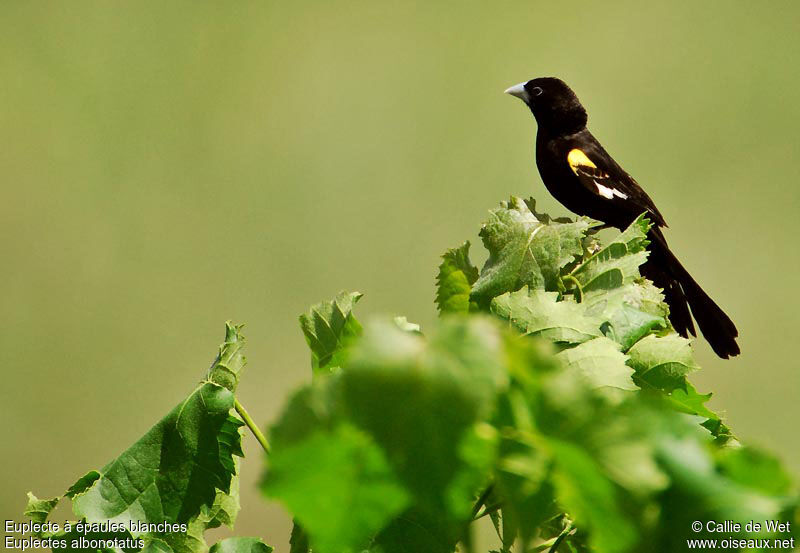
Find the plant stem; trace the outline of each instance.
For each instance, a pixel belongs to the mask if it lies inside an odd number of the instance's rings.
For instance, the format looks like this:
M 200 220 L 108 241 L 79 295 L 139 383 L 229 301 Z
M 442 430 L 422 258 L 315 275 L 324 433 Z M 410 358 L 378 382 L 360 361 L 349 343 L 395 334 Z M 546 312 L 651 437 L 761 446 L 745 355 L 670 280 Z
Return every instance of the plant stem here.
M 528 550 L 528 553 L 538 553 L 546 550 L 552 547 L 555 543 L 557 538 L 554 537 L 533 547 L 532 549 Z
M 575 529 L 574 525 L 570 522 L 564 530 L 559 535 L 539 544 L 532 549 L 528 550 L 528 553 L 538 553 L 546 550 L 550 553 L 556 553 L 558 548 L 564 539 Z
M 549 550 L 549 553 L 556 553 L 557 550 L 562 541 L 567 537 L 567 535 L 573 531 L 574 527 L 571 522 L 562 532 L 557 538 Z
M 477 515 L 481 508 L 485 503 L 491 493 L 493 489 L 493 484 L 490 484 L 484 491 L 478 499 L 473 507 L 472 514 L 472 519 L 475 519 L 476 515 Z
M 562 279 L 563 282 L 570 281 L 575 285 L 575 289 L 577 293 L 577 299 L 576 297 L 578 303 L 582 303 L 583 299 L 583 290 L 581 285 L 577 278 L 570 274 L 563 276 Z
M 476 515 L 489 497 L 493 489 L 493 484 L 489 484 L 473 506 L 471 519 L 464 529 L 464 533 L 461 541 L 464 547 L 465 553 L 475 553 L 475 549 L 472 532 L 473 531 L 472 524 Z
M 486 516 L 498 510 L 502 507 L 502 503 L 499 502 L 488 506 L 482 511 L 476 514 L 473 518 L 473 520 L 477 520 Z
M 265 437 L 244 407 L 236 398 L 235 400 L 234 407 L 266 453 L 270 454 L 270 445 Z

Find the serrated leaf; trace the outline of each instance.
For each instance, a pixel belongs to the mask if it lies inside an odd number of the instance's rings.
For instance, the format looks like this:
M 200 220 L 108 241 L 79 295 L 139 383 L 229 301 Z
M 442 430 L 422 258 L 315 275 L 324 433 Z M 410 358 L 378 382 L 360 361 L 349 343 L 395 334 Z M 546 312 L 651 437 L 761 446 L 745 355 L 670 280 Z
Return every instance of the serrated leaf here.
M 85 492 L 101 475 L 97 470 L 91 470 L 77 481 L 68 489 L 64 495 L 65 497 L 72 498 Z
M 645 248 L 648 243 L 647 235 L 650 225 L 649 221 L 642 214 L 624 231 L 610 243 L 574 269 L 570 274 L 580 282 L 585 294 L 594 290 L 611 290 L 633 282 L 640 277 L 639 267 L 647 258 L 648 253 Z
M 729 427 L 725 425 L 718 414 L 712 411 L 705 405 L 712 398 L 712 393 L 700 394 L 689 381 L 685 380 L 683 384 L 665 395 L 666 403 L 679 412 L 708 418 L 700 424 L 709 431 L 719 445 L 732 444 L 736 443 L 736 439 Z
M 244 339 L 240 331 L 243 325 L 233 325 L 229 320 L 225 326 L 225 341 L 220 345 L 218 354 L 208 371 L 207 380 L 224 387 L 234 393 L 238 385 L 240 373 L 246 364 L 246 360 L 243 355 Z
M 558 289 L 560 269 L 582 256 L 584 234 L 594 223 L 585 218 L 580 218 L 574 222 L 562 223 L 551 221 L 543 224 L 520 198 L 512 197 L 509 201 L 501 204 L 501 208 L 492 211 L 490 220 L 483 225 L 480 234 L 484 245 L 489 252 L 489 257 L 472 289 L 472 297 L 482 305 L 488 305 L 491 299 L 504 293 L 518 290 L 524 286 L 534 289 L 554 291 Z
M 208 550 L 208 546 L 204 538 L 204 533 L 206 529 L 206 519 L 202 513 L 187 523 L 187 531 L 184 533 L 169 533 L 164 535 L 152 536 L 150 540 L 151 547 L 156 551 L 160 551 L 166 547 L 174 553 L 204 553 Z
M 690 341 L 673 332 L 664 336 L 649 335 L 640 340 L 628 350 L 629 360 L 629 365 L 636 371 L 635 380 L 653 388 L 667 392 L 671 392 L 677 388 L 685 389 L 686 375 L 699 368 L 693 359 Z
M 84 492 L 73 499 L 73 509 L 76 515 L 89 521 L 111 520 L 121 522 L 136 520 L 143 522 L 187 522 L 198 514 L 204 506 L 210 507 L 214 502 L 217 488 L 228 492 L 234 468 L 232 456 L 240 452 L 240 444 L 229 442 L 233 434 L 240 436 L 238 428 L 244 424 L 229 414 L 234 404 L 233 392 L 222 386 L 206 381 L 130 448 L 100 471 L 101 476 Z
M 470 309 L 470 295 L 472 286 L 478 277 L 478 269 L 472 265 L 469 259 L 469 252 L 470 244 L 468 240 L 460 247 L 447 250 L 442 256 L 443 260 L 439 267 L 439 272 L 436 280 L 437 288 L 435 301 L 440 313 L 468 313 Z
M 702 394 L 698 393 L 692 384 L 687 381 L 684 385 L 671 391 L 666 397 L 669 404 L 676 410 L 684 413 L 712 418 L 718 420 L 718 416 L 704 405 L 712 397 L 712 393 Z
M 605 337 L 599 337 L 583 343 L 573 348 L 567 349 L 555 355 L 563 363 L 566 370 L 578 377 L 594 388 L 616 388 L 624 390 L 638 390 L 632 379 L 633 371 L 626 363 L 626 356 L 621 352 L 617 343 Z
M 234 537 L 221 540 L 211 547 L 208 553 L 271 553 L 273 548 L 265 544 L 260 538 L 250 537 Z
M 669 332 L 661 293 L 637 274 L 645 254 L 647 222 L 641 217 L 611 244 L 592 255 L 596 238 L 586 235 L 592 221 L 555 221 L 513 198 L 481 232 L 491 256 L 479 278 L 468 259 L 468 244 L 444 254 L 436 300 L 441 310 L 463 313 L 491 307 L 496 319 L 474 315 L 446 317 L 428 339 L 403 317 L 367 325 L 364 335 L 351 312 L 359 294 L 344 294 L 300 317 L 316 370 L 313 384 L 296 394 L 272 432 L 273 450 L 264 488 L 290 508 L 297 519 L 290 541 L 291 553 L 322 553 L 439 553 L 453 553 L 459 540 L 470 550 L 464 531 L 481 505 L 503 509 L 490 515 L 506 552 L 556 549 L 574 552 L 678 551 L 685 547 L 692 520 L 795 519 L 798 497 L 776 458 L 740 446 L 721 419 L 704 405 L 710 396 L 697 393 L 685 377 L 695 367 L 688 342 Z M 186 520 L 187 533 L 144 536 L 144 553 L 207 553 L 204 531 L 233 522 L 238 511 L 238 463 L 241 423 L 229 407 L 243 361 L 238 327 L 226 326 L 226 343 L 196 392 L 114 462 L 79 479 L 65 494 L 78 506 L 95 508 L 94 518 L 116 511 L 120 520 L 142 517 L 147 521 Z M 214 545 L 209 553 L 268 553 L 271 549 L 255 538 L 231 538 Z M 42 522 L 58 500 L 41 500 L 30 494 L 26 515 Z M 684 413 L 704 416 L 709 435 Z M 579 301 L 554 293 L 572 285 Z M 631 376 L 643 387 L 637 394 L 621 392 L 635 389 Z M 89 533 L 88 539 L 116 537 L 110 534 Z M 508 321 L 506 333 L 496 323 L 497 316 Z M 551 541 L 530 548 L 533 537 Z
M 722 444 L 734 438 L 728 427 L 724 425 L 718 415 L 705 406 L 712 394 L 700 394 L 686 378 L 689 373 L 699 368 L 693 359 L 690 341 L 674 333 L 663 336 L 649 335 L 634 345 L 628 352 L 630 357 L 628 364 L 635 369 L 634 381 L 645 390 L 656 390 L 664 393 L 667 403 L 680 412 L 708 418 L 703 424 Z
M 203 537 L 206 530 L 225 525 L 232 529 L 240 509 L 239 492 L 238 459 L 236 459 L 236 471 L 231 480 L 230 491 L 226 493 L 217 489 L 214 502 L 210 508 L 204 506 L 199 514 L 189 521 L 185 533 L 175 533 L 159 534 L 157 540 L 169 546 L 170 550 L 176 553 L 201 553 L 207 551 L 208 547 Z
M 669 326 L 667 320 L 668 310 L 661 291 L 648 281 L 641 280 L 636 282 L 625 284 L 617 288 L 596 290 L 585 293 L 583 301 L 588 316 L 599 318 L 604 323 L 602 327 L 606 336 L 616 341 L 626 351 L 644 336 L 658 329 L 665 329 Z
M 64 496 L 71 498 L 74 515 L 90 524 L 111 521 L 127 525 L 131 520 L 143 524 L 170 522 L 187 524 L 188 530 L 186 534 L 138 532 L 132 537 L 144 537 L 149 551 L 171 551 L 175 553 L 194 553 L 208 550 L 201 534 L 208 528 L 232 523 L 238 509 L 237 466 L 235 457 L 242 455 L 240 427 L 244 424 L 233 415 L 234 393 L 245 360 L 241 353 L 244 340 L 237 326 L 226 323 L 226 338 L 205 378 L 188 397 L 153 427 L 136 443 L 99 471 L 90 471 L 67 490 Z M 132 534 L 95 532 L 90 535 L 96 539 L 123 538 Z M 28 509 L 38 517 L 46 516 L 44 505 L 33 502 Z M 77 533 L 61 534 L 69 539 L 82 537 Z
M 313 372 L 328 372 L 341 366 L 344 360 L 344 355 L 348 344 L 361 333 L 361 326 L 352 313 L 354 306 L 363 295 L 358 292 L 340 292 L 334 300 L 319 303 L 311 307 L 309 311 L 299 317 L 301 328 L 311 351 Z
M 700 424 L 714 436 L 716 444 L 723 446 L 735 446 L 740 444 L 729 427 L 721 421 L 718 415 L 714 414 L 714 416 Z
M 238 458 L 236 465 L 234 475 L 231 480 L 230 491 L 227 493 L 217 489 L 217 495 L 210 509 L 204 509 L 203 517 L 207 520 L 206 525 L 207 528 L 216 528 L 223 525 L 232 529 L 241 508 L 239 487 L 240 483 L 238 472 Z
M 604 250 L 617 244 L 624 245 L 627 252 L 632 253 L 637 253 L 644 250 L 649 243 L 647 236 L 648 231 L 652 225 L 646 214 L 647 213 L 643 213 L 623 231 L 608 244 Z
M 59 497 L 51 499 L 40 500 L 31 492 L 27 492 L 28 502 L 23 515 L 30 518 L 32 522 L 42 523 L 46 521 L 50 513 L 57 505 L 61 498 Z
M 490 308 L 491 312 L 503 319 L 508 320 L 512 326 L 524 334 L 546 338 L 556 343 L 577 344 L 601 336 L 600 325 L 603 319 L 587 315 L 585 307 L 577 303 L 569 296 L 558 302 L 558 293 L 539 290 L 530 290 L 526 287 L 518 291 L 504 294 L 493 299 Z

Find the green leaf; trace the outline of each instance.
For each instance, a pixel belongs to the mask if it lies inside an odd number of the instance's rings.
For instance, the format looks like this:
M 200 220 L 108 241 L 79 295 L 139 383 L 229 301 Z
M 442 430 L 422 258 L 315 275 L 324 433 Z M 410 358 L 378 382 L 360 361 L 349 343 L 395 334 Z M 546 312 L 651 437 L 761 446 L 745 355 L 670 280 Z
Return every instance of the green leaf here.
M 679 551 L 692 536 L 692 520 L 794 520 L 800 499 L 777 458 L 740 445 L 720 418 L 705 406 L 711 394 L 699 394 L 686 378 L 696 367 L 689 342 L 671 332 L 661 292 L 638 274 L 646 255 L 648 221 L 642 217 L 602 249 L 588 219 L 554 220 L 514 197 L 493 215 L 480 234 L 490 254 L 480 276 L 468 257 L 468 243 L 446 253 L 439 271 L 436 302 L 443 315 L 437 329 L 425 336 L 402 316 L 361 326 L 351 313 L 360 293 L 342 294 L 313 308 L 299 320 L 312 352 L 313 383 L 295 394 L 271 431 L 273 450 L 262 486 L 265 494 L 286 504 L 296 522 L 289 543 L 291 553 L 338 553 L 454 553 L 460 540 L 465 551 L 473 549 L 469 527 L 475 514 L 489 514 L 503 545 L 502 552 L 552 550 L 577 552 Z M 227 324 L 226 338 L 212 367 L 194 392 L 138 441 L 100 471 L 90 471 L 66 491 L 76 514 L 90 521 L 185 522 L 185 533 L 140 533 L 146 553 L 269 553 L 272 549 L 256 538 L 228 538 L 209 549 L 203 537 L 207 530 L 234 523 L 239 510 L 239 464 L 242 424 L 231 407 L 244 362 L 240 327 Z M 30 494 L 25 514 L 40 523 L 50 516 L 59 499 L 41 500 Z M 129 532 L 80 534 L 72 529 L 67 538 L 131 538 Z M 479 307 L 495 317 L 474 313 Z M 79 551 L 71 542 L 64 551 Z
M 100 471 L 101 476 L 85 491 L 73 499 L 73 509 L 76 515 L 89 521 L 110 520 L 124 522 L 131 520 L 146 522 L 187 522 L 199 513 L 204 505 L 209 507 L 215 502 L 216 488 L 228 492 L 234 471 L 233 455 L 241 455 L 239 427 L 244 424 L 229 414 L 234 404 L 233 392 L 224 387 L 206 380 L 188 397 L 130 448 Z
M 232 525 L 238 510 L 237 457 L 242 456 L 240 427 L 244 424 L 233 415 L 234 393 L 245 360 L 241 353 L 244 341 L 239 327 L 227 322 L 225 340 L 205 378 L 189 396 L 153 427 L 138 441 L 100 471 L 90 471 L 67 490 L 65 496 L 72 499 L 73 514 L 89 523 L 112 521 L 128 525 L 130 520 L 142 524 L 170 522 L 187 524 L 187 533 L 170 533 L 134 532 L 134 537 L 144 537 L 149 551 L 170 551 L 174 553 L 192 553 L 208 550 L 202 536 L 205 530 L 224 524 Z M 45 518 L 58 499 L 41 502 L 31 495 L 28 510 L 32 516 Z M 127 533 L 96 533 L 91 534 L 96 539 L 131 536 Z M 80 535 L 73 532 L 62 536 L 78 539 Z
M 347 345 L 361 333 L 361 325 L 354 317 L 352 311 L 354 306 L 363 295 L 358 292 L 340 292 L 334 300 L 317 304 L 311 307 L 309 311 L 299 317 L 301 328 L 311 351 L 312 361 L 312 368 L 315 373 L 331 371 L 342 365 Z
M 236 463 L 236 469 L 234 475 L 231 480 L 230 492 L 228 494 L 218 489 L 215 500 L 210 509 L 204 508 L 201 516 L 204 522 L 206 528 L 215 528 L 224 525 L 232 529 L 233 528 L 240 509 L 239 489 L 240 481 L 238 474 L 238 459 L 235 459 Z
M 472 515 L 473 500 L 477 491 L 485 487 L 487 475 L 494 464 L 497 453 L 498 437 L 496 429 L 488 423 L 482 422 L 474 425 L 467 430 L 458 445 L 457 452 L 460 467 L 455 476 L 445 491 L 445 500 L 447 504 L 447 511 L 451 518 L 467 518 Z
M 593 388 L 616 388 L 624 390 L 638 390 L 632 379 L 633 370 L 626 363 L 626 356 L 619 351 L 619 345 L 608 338 L 600 337 L 583 343 L 573 348 L 567 349 L 557 354 L 556 357 L 561 360 L 568 372 L 578 377 Z
M 161 551 L 165 549 L 174 553 L 203 553 L 207 551 L 208 547 L 204 538 L 204 533 L 206 529 L 206 517 L 201 513 L 187 524 L 187 531 L 184 533 L 172 533 L 155 535 L 150 537 L 151 548 L 157 551 Z
M 605 553 L 626 552 L 637 539 L 637 531 L 620 506 L 616 490 L 591 457 L 582 449 L 572 444 L 551 439 L 548 444 L 555 460 L 553 479 L 559 501 L 567 510 L 579 526 L 584 526 L 590 533 L 590 542 L 595 550 Z
M 719 472 L 736 483 L 770 495 L 780 496 L 789 494 L 792 490 L 792 481 L 779 460 L 773 454 L 751 447 L 728 447 L 720 449 L 717 455 L 717 463 Z
M 718 419 L 717 415 L 706 407 L 705 403 L 712 397 L 711 393 L 705 394 L 701 394 L 687 381 L 683 388 L 676 388 L 666 396 L 668 403 L 677 411 L 689 414 L 707 417 L 711 419 Z
M 207 381 L 218 384 L 226 388 L 231 392 L 235 392 L 238 385 L 240 373 L 246 364 L 246 360 L 242 353 L 244 345 L 244 339 L 240 331 L 243 325 L 232 325 L 229 320 L 226 324 L 225 341 L 219 348 L 219 353 L 208 372 Z
M 168 544 L 163 541 L 159 539 L 153 538 L 148 540 L 143 548 L 142 547 L 141 553 L 176 553 Z
M 269 496 L 281 500 L 291 511 L 308 534 L 314 550 L 323 553 L 356 552 L 367 546 L 371 537 L 408 504 L 408 495 L 393 474 L 381 450 L 375 446 L 367 435 L 348 423 L 339 423 L 330 430 L 322 429 L 314 431 L 295 443 L 286 444 L 281 440 L 274 440 L 274 448 L 263 489 Z M 284 419 L 295 416 L 293 412 L 297 407 L 291 406 Z M 301 407 L 299 414 L 302 420 L 305 416 Z M 284 420 L 279 425 L 288 423 Z
M 232 529 L 240 509 L 239 492 L 238 459 L 236 459 L 236 473 L 232 478 L 229 493 L 217 490 L 214 502 L 210 508 L 204 506 L 199 514 L 189 521 L 186 533 L 176 533 L 158 534 L 157 540 L 164 543 L 175 553 L 190 553 L 205 552 L 208 548 L 203 536 L 206 530 L 225 525 Z
M 646 386 L 667 392 L 671 392 L 677 388 L 685 389 L 687 375 L 691 372 L 699 369 L 692 356 L 692 350 L 690 341 L 673 332 L 664 336 L 648 335 L 632 346 L 628 352 L 629 358 L 629 365 L 636 371 L 635 380 Z
M 617 484 L 626 488 L 630 493 L 640 497 L 659 492 L 668 486 L 669 480 L 656 461 L 654 447 L 640 435 L 613 436 L 616 440 L 600 445 L 596 458 L 606 472 L 609 478 Z M 598 432 L 597 437 L 603 435 Z
M 357 343 L 344 370 L 325 377 L 296 395 L 271 433 L 273 452 L 263 491 L 287 504 L 308 536 L 314 551 L 355 551 L 365 546 L 367 539 L 377 534 L 381 537 L 373 546 L 390 552 L 397 528 L 406 528 L 413 513 L 415 529 L 435 528 L 437 543 L 452 544 L 459 537 L 463 523 L 469 517 L 475 489 L 481 485 L 494 457 L 494 432 L 480 422 L 490 415 L 497 391 L 506 385 L 502 365 L 503 339 L 496 324 L 488 318 L 443 318 L 441 328 L 430 339 L 402 330 L 393 321 L 378 321 L 365 327 L 364 335 Z
M 459 536 L 453 533 L 454 529 L 445 521 L 434 519 L 427 513 L 422 513 L 414 509 L 409 509 L 396 518 L 381 532 L 374 539 L 369 549 L 369 553 L 454 553 Z
M 674 333 L 663 336 L 649 335 L 637 343 L 628 351 L 629 357 L 628 364 L 635 369 L 634 381 L 645 390 L 656 390 L 664 393 L 667 403 L 680 412 L 708 418 L 703 424 L 722 444 L 735 439 L 727 426 L 723 424 L 719 416 L 706 407 L 705 403 L 711 398 L 712 394 L 700 394 L 686 378 L 689 373 L 699 369 L 693 358 L 690 341 Z
M 444 318 L 439 330 L 427 342 L 420 337 L 404 333 L 391 325 L 377 323 L 369 326 L 342 377 L 343 400 L 351 420 L 370 434 L 383 449 L 402 482 L 413 493 L 424 510 L 451 512 L 456 519 L 469 509 L 471 492 L 457 509 L 451 486 L 468 478 L 458 472 L 473 470 L 460 454 L 460 445 L 474 424 L 491 412 L 497 390 L 506 385 L 501 363 L 502 340 L 495 324 L 482 318 Z
M 648 253 L 645 248 L 648 243 L 646 236 L 650 226 L 649 222 L 644 215 L 640 215 L 629 227 L 610 243 L 574 269 L 571 274 L 579 281 L 585 294 L 594 290 L 607 290 L 620 287 L 633 282 L 640 276 L 638 267 L 646 260 Z
M 260 538 L 250 537 L 233 537 L 222 540 L 211 547 L 209 553 L 271 553 L 273 548 L 263 543 Z
M 543 380 L 548 381 L 563 370 L 548 343 L 540 340 L 507 340 L 506 349 L 507 366 L 512 379 L 508 390 L 501 394 L 493 421 L 500 436 L 498 458 L 494 471 L 495 488 L 491 501 L 502 506 L 503 534 L 504 551 L 509 550 L 518 534 L 521 539 L 520 550 L 525 550 L 531 539 L 539 536 L 541 524 L 558 514 L 552 479 L 552 458 L 544 447 L 538 426 L 550 426 L 543 416 L 547 403 L 541 400 Z M 570 405 L 576 399 L 570 398 Z
M 720 472 L 706 444 L 691 434 L 664 439 L 659 442 L 659 457 L 662 465 L 668 469 L 674 486 L 687 498 L 671 507 L 695 512 L 693 516 L 706 516 L 698 520 L 727 520 L 740 521 L 776 519 L 785 508 L 790 499 L 782 495 L 774 496 L 762 492 L 764 485 L 760 475 L 754 475 L 752 479 L 742 475 L 740 470 L 742 466 L 734 467 L 729 464 L 727 468 L 730 472 L 726 475 L 724 461 Z M 760 460 L 754 463 L 741 457 L 730 461 L 731 464 L 741 463 L 747 470 L 753 470 Z M 742 478 L 747 485 L 730 478 L 731 475 L 737 478 Z M 776 481 L 776 487 L 784 487 L 784 481 Z
M 470 295 L 472 286 L 478 278 L 478 269 L 472 265 L 469 259 L 469 252 L 470 244 L 468 240 L 460 247 L 447 250 L 442 256 L 443 260 L 439 267 L 439 272 L 436 280 L 437 284 L 437 291 L 435 301 L 440 313 L 468 313 L 470 309 Z
M 603 335 L 600 330 L 601 318 L 587 316 L 584 307 L 569 296 L 564 297 L 563 301 L 558 301 L 558 293 L 538 290 L 530 290 L 526 287 L 518 291 L 504 294 L 493 299 L 490 308 L 491 312 L 503 319 L 508 320 L 511 325 L 524 334 L 546 338 L 556 343 L 577 344 Z
M 783 471 L 776 467 L 773 459 L 763 457 L 757 452 L 729 446 L 722 447 L 712 446 L 708 435 L 683 420 L 684 431 L 680 432 L 673 431 L 656 442 L 660 464 L 669 472 L 671 488 L 659 498 L 659 507 L 662 511 L 661 522 L 652 538 L 671 551 L 686 547 L 686 538 L 721 538 L 717 532 L 694 532 L 689 525 L 694 521 L 731 521 L 743 523 L 748 521 L 791 520 L 791 513 L 798 504 L 797 494 L 785 495 L 787 482 Z M 753 537 L 754 533 L 744 529 L 734 535 L 738 538 Z M 764 532 L 759 537 L 766 537 Z
M 308 542 L 308 536 L 296 520 L 294 520 L 289 542 L 290 546 L 290 553 L 310 553 L 310 546 Z
M 586 316 L 600 318 L 605 335 L 619 343 L 625 351 L 646 335 L 656 330 L 668 328 L 668 310 L 661 291 L 646 280 L 640 280 L 617 288 L 599 289 L 585 293 L 583 303 L 586 307 Z
M 701 425 L 708 430 L 715 438 L 716 444 L 723 446 L 736 446 L 740 444 L 729 427 L 722 422 L 718 415 L 712 413 L 714 416 L 701 423 Z
M 65 497 L 72 498 L 85 492 L 101 475 L 97 470 L 91 470 L 72 485 L 65 494 Z
M 502 497 L 504 535 L 503 540 L 504 546 L 510 547 L 517 532 L 521 535 L 524 544 L 537 535 L 539 526 L 546 520 L 556 515 L 555 492 L 552 482 L 551 459 L 542 451 L 523 441 L 507 438 L 503 441 L 501 457 L 497 469 L 498 496 Z
M 136 549 L 122 550 L 124 549 L 92 549 L 88 547 L 88 542 L 95 540 L 111 540 L 115 539 L 131 543 L 133 539 L 128 531 L 122 532 L 109 532 L 85 531 L 79 532 L 74 525 L 70 532 L 60 532 L 52 537 L 60 541 L 64 540 L 66 547 L 55 547 L 51 550 L 55 552 L 74 553 L 87 553 L 87 551 L 100 553 L 128 551 L 136 551 Z M 175 553 L 167 545 L 159 540 L 149 538 L 145 540 L 145 546 L 141 551 L 145 553 Z
M 560 269 L 564 267 L 583 255 L 583 239 L 587 230 L 596 224 L 583 217 L 569 223 L 550 221 L 545 223 L 537 219 L 523 200 L 513 197 L 507 202 L 503 202 L 500 208 L 492 211 L 490 220 L 483 225 L 480 234 L 484 245 L 489 252 L 489 257 L 472 289 L 472 296 L 481 306 L 488 305 L 491 299 L 504 293 L 518 290 L 526 285 L 533 289 L 558 291 Z
M 42 523 L 46 521 L 50 513 L 57 505 L 61 498 L 59 497 L 51 499 L 41 500 L 36 497 L 32 492 L 27 492 L 28 502 L 25 510 L 24 515 L 30 518 L 32 522 Z

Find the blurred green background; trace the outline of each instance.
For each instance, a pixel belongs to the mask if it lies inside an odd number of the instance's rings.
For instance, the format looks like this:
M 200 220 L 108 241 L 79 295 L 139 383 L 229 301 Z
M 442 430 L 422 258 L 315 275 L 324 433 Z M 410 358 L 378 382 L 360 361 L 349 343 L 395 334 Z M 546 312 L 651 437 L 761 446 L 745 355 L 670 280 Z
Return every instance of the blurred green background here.
M 535 123 L 519 100 L 501 94 L 507 86 L 535 76 L 558 75 L 573 86 L 589 110 L 592 132 L 653 197 L 671 225 L 667 238 L 685 265 L 730 314 L 740 329 L 743 354 L 731 362 L 717 359 L 702 340 L 696 354 L 704 369 L 693 378 L 744 440 L 773 449 L 800 475 L 800 374 L 795 336 L 800 320 L 796 291 L 800 259 L 795 233 L 800 212 L 800 63 L 800 4 L 794 0 L 763 2 L 538 2 L 8 2 L 0 3 L 0 166 L 3 194 L 0 202 L 2 414 L 3 426 L 0 509 L 4 518 L 20 518 L 28 489 L 45 498 L 60 493 L 87 469 L 98 468 L 128 446 L 189 391 L 213 358 L 227 319 L 246 323 L 249 365 L 241 387 L 241 400 L 264 426 L 274 418 L 290 391 L 310 378 L 309 360 L 296 315 L 343 288 L 364 291 L 359 313 L 401 313 L 426 327 L 434 322 L 433 285 L 440 252 L 476 235 L 488 210 L 510 194 L 535 196 L 540 207 L 554 214 L 566 214 L 542 187 L 533 159 Z M 254 487 L 263 466 L 256 442 L 247 436 L 239 534 L 256 534 L 287 552 L 289 522 L 280 506 L 261 501 Z

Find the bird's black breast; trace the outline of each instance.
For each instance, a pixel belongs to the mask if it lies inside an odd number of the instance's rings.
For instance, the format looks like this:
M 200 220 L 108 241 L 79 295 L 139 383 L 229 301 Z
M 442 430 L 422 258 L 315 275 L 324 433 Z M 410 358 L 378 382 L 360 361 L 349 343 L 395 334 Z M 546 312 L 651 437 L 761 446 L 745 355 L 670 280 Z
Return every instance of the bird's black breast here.
M 574 135 L 551 137 L 539 131 L 537 135 L 536 152 L 536 159 L 541 178 L 547 189 L 557 200 L 574 213 L 587 216 L 614 225 L 614 222 L 608 221 L 609 215 L 608 206 L 602 206 L 595 195 L 588 191 L 575 174 L 567 161 L 569 152 L 580 145 L 581 139 Z
M 537 166 L 542 179 L 549 192 L 560 202 L 572 212 L 592 218 L 621 229 L 625 228 L 643 212 L 648 212 L 656 225 L 664 226 L 663 219 L 652 201 L 631 177 L 620 168 L 585 127 L 577 133 L 554 136 L 541 129 L 537 132 L 536 153 Z

